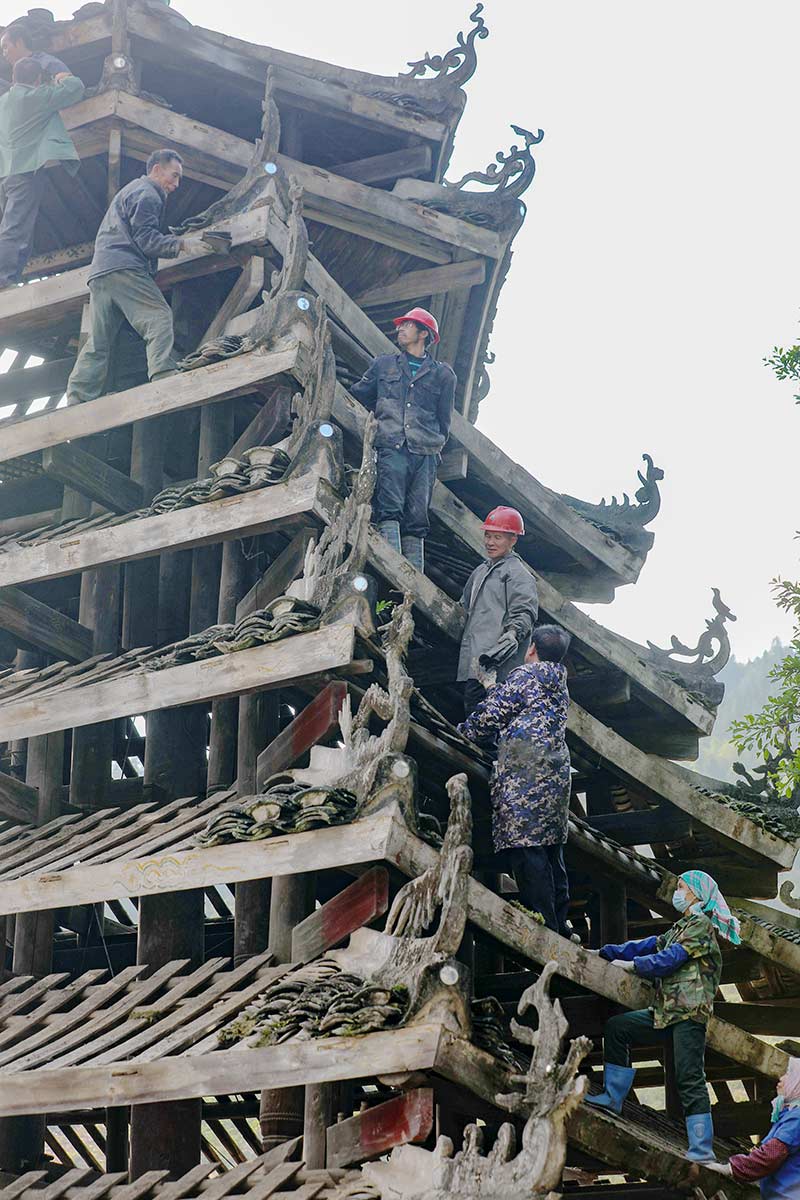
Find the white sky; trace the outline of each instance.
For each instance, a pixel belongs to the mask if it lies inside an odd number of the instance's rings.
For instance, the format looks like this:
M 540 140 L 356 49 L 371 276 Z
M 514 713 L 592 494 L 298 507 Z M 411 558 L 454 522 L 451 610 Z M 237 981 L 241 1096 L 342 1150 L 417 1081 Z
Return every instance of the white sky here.
M 796 462 L 800 419 L 789 384 L 779 385 L 760 360 L 773 346 L 794 341 L 800 292 L 800 243 L 796 235 L 800 169 L 796 148 L 796 48 L 800 40 L 800 7 L 792 0 L 675 0 L 669 5 L 648 0 L 488 0 L 484 14 L 492 36 L 479 44 L 479 68 L 471 83 L 448 177 L 484 167 L 513 141 L 510 122 L 545 131 L 524 223 L 490 343 L 497 356 L 479 427 L 548 486 L 590 500 L 634 490 L 641 453 L 648 450 L 666 473 L 655 543 L 637 586 L 621 588 L 613 605 L 594 608 L 596 618 L 631 637 L 666 644 L 672 632 L 693 644 L 712 612 L 710 587 L 716 585 L 739 619 L 730 634 L 738 658 L 751 658 L 790 628 L 770 599 L 769 579 L 780 572 L 797 578 Z M 265 4 L 256 0 L 178 0 L 175 6 L 193 22 L 265 44 L 377 73 L 395 74 L 426 51 L 445 53 L 468 23 L 471 0 L 446 0 L 408 5 L 351 0 Z M 74 3 L 53 4 L 57 16 L 69 16 Z

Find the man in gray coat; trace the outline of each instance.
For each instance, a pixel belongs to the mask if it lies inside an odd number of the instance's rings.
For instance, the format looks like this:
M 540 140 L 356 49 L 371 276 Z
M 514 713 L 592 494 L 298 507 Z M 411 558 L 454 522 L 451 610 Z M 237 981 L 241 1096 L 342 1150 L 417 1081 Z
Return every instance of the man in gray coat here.
M 512 670 L 524 662 L 538 614 L 538 595 L 533 575 L 513 549 L 519 536 L 525 534 L 521 513 L 512 508 L 501 505 L 488 514 L 483 526 L 487 560 L 476 568 L 467 580 L 461 601 L 468 614 L 461 644 L 457 678 L 464 683 L 465 716 L 469 715 L 486 695 L 486 681 L 502 682 Z
M 98 230 L 89 276 L 89 335 L 79 354 L 67 384 L 67 403 L 72 404 L 93 400 L 103 394 L 113 346 L 125 319 L 146 344 L 148 375 L 151 382 L 175 373 L 177 365 L 173 357 L 173 313 L 155 281 L 159 258 L 174 258 L 194 243 L 161 231 L 168 196 L 179 187 L 182 175 L 182 159 L 176 151 L 165 149 L 153 152 L 147 162 L 147 174 L 126 185 L 116 194 Z

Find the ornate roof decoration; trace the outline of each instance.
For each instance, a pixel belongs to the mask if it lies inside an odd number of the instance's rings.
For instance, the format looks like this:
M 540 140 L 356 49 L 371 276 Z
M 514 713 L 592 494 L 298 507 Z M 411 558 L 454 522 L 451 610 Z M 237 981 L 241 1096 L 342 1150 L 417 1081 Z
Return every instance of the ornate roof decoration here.
M 664 470 L 654 465 L 651 455 L 645 453 L 641 456 L 646 464 L 646 473 L 637 470 L 640 486 L 635 493 L 636 504 L 632 504 L 626 492 L 620 503 L 614 495 L 609 503 L 603 497 L 598 505 L 564 494 L 561 498 L 583 517 L 617 540 L 626 544 L 632 549 L 646 553 L 652 545 L 654 538 L 653 533 L 644 533 L 644 526 L 653 521 L 660 511 L 661 503 L 659 483 L 664 477 Z
M 496 161 L 490 164 L 482 171 L 471 171 L 455 182 L 444 181 L 444 186 L 462 191 L 467 183 L 476 182 L 492 188 L 495 194 L 519 198 L 532 182 L 536 168 L 535 160 L 530 152 L 530 147 L 538 144 L 544 139 L 544 132 L 541 128 L 534 134 L 520 126 L 511 124 L 513 132 L 524 139 L 524 146 L 513 144 L 507 154 L 499 150 L 495 157 Z
M 730 656 L 730 644 L 726 626 L 727 621 L 735 622 L 737 618 L 721 598 L 719 589 L 712 588 L 712 603 L 716 615 L 706 622 L 706 629 L 701 635 L 695 647 L 688 647 L 673 634 L 670 640 L 671 650 L 663 650 L 648 640 L 648 649 L 666 666 L 677 666 L 685 678 L 706 678 L 718 674 L 727 663 Z M 677 654 L 692 661 L 684 663 L 676 659 Z
M 430 70 L 439 79 L 446 78 L 448 82 L 461 87 L 471 78 L 477 68 L 477 54 L 475 44 L 478 39 L 482 40 L 488 37 L 490 32 L 481 15 L 484 7 L 483 3 L 478 3 L 470 16 L 473 25 L 466 37 L 462 31 L 458 33 L 456 46 L 444 55 L 432 55 L 427 51 L 422 59 L 407 63 L 411 70 L 400 74 L 400 78 L 416 78 L 424 75 Z
M 569 1027 L 559 1002 L 549 1000 L 549 983 L 558 966 L 554 961 L 545 966 L 535 984 L 524 992 L 517 1009 L 520 1015 L 534 1008 L 538 1015 L 538 1030 L 512 1022 L 512 1030 L 517 1038 L 533 1048 L 533 1058 L 525 1074 L 512 1076 L 525 1090 L 496 1096 L 497 1103 L 526 1118 L 519 1150 L 514 1126 L 507 1122 L 499 1129 L 492 1151 L 483 1153 L 483 1130 L 474 1124 L 465 1128 L 462 1149 L 454 1155 L 452 1140 L 440 1136 L 434 1152 L 410 1145 L 395 1148 L 387 1161 L 364 1164 L 359 1175 L 347 1174 L 333 1200 L 360 1196 L 388 1200 L 503 1200 L 534 1200 L 554 1195 L 561 1184 L 567 1149 L 566 1120 L 583 1099 L 588 1081 L 576 1073 L 591 1044 L 587 1037 L 573 1040 L 562 1062 L 562 1046 Z

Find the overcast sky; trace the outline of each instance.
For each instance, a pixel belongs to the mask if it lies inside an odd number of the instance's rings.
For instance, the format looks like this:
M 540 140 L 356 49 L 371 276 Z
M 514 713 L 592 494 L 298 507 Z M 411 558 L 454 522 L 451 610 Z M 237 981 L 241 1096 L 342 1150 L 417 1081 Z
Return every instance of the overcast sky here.
M 693 644 L 711 614 L 711 587 L 716 585 L 739 619 L 730 634 L 738 658 L 755 656 L 789 625 L 772 604 L 768 582 L 776 573 L 798 576 L 797 453 L 800 419 L 789 384 L 778 384 L 761 362 L 774 344 L 788 345 L 796 337 L 800 284 L 797 208 L 800 178 L 796 145 L 796 48 L 800 40 L 800 6 L 793 0 L 675 0 L 669 5 L 651 0 L 488 0 L 484 14 L 492 35 L 482 42 L 448 176 L 453 179 L 487 164 L 513 141 L 510 122 L 545 131 L 524 227 L 518 236 L 490 347 L 498 355 L 478 425 L 549 487 L 591 500 L 634 489 L 642 451 L 650 452 L 666 474 L 655 542 L 638 584 L 620 589 L 613 604 L 593 608 L 593 616 L 630 637 L 666 644 L 671 632 Z M 179 0 L 174 6 L 192 21 L 236 36 L 353 67 L 392 74 L 425 52 L 444 53 L 469 24 L 470 0 L 405 5 L 349 0 L 264 4 L 262 0 Z M 69 16 L 74 3 L 57 3 L 57 16 Z

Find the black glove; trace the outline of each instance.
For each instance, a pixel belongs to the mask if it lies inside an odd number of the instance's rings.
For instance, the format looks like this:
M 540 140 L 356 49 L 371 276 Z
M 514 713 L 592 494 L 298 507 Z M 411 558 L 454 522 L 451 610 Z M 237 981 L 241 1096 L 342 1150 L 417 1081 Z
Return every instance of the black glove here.
M 479 656 L 479 663 L 484 666 L 501 663 L 511 656 L 518 647 L 518 639 L 512 631 L 505 631 L 501 635 L 496 644 L 487 651 Z

